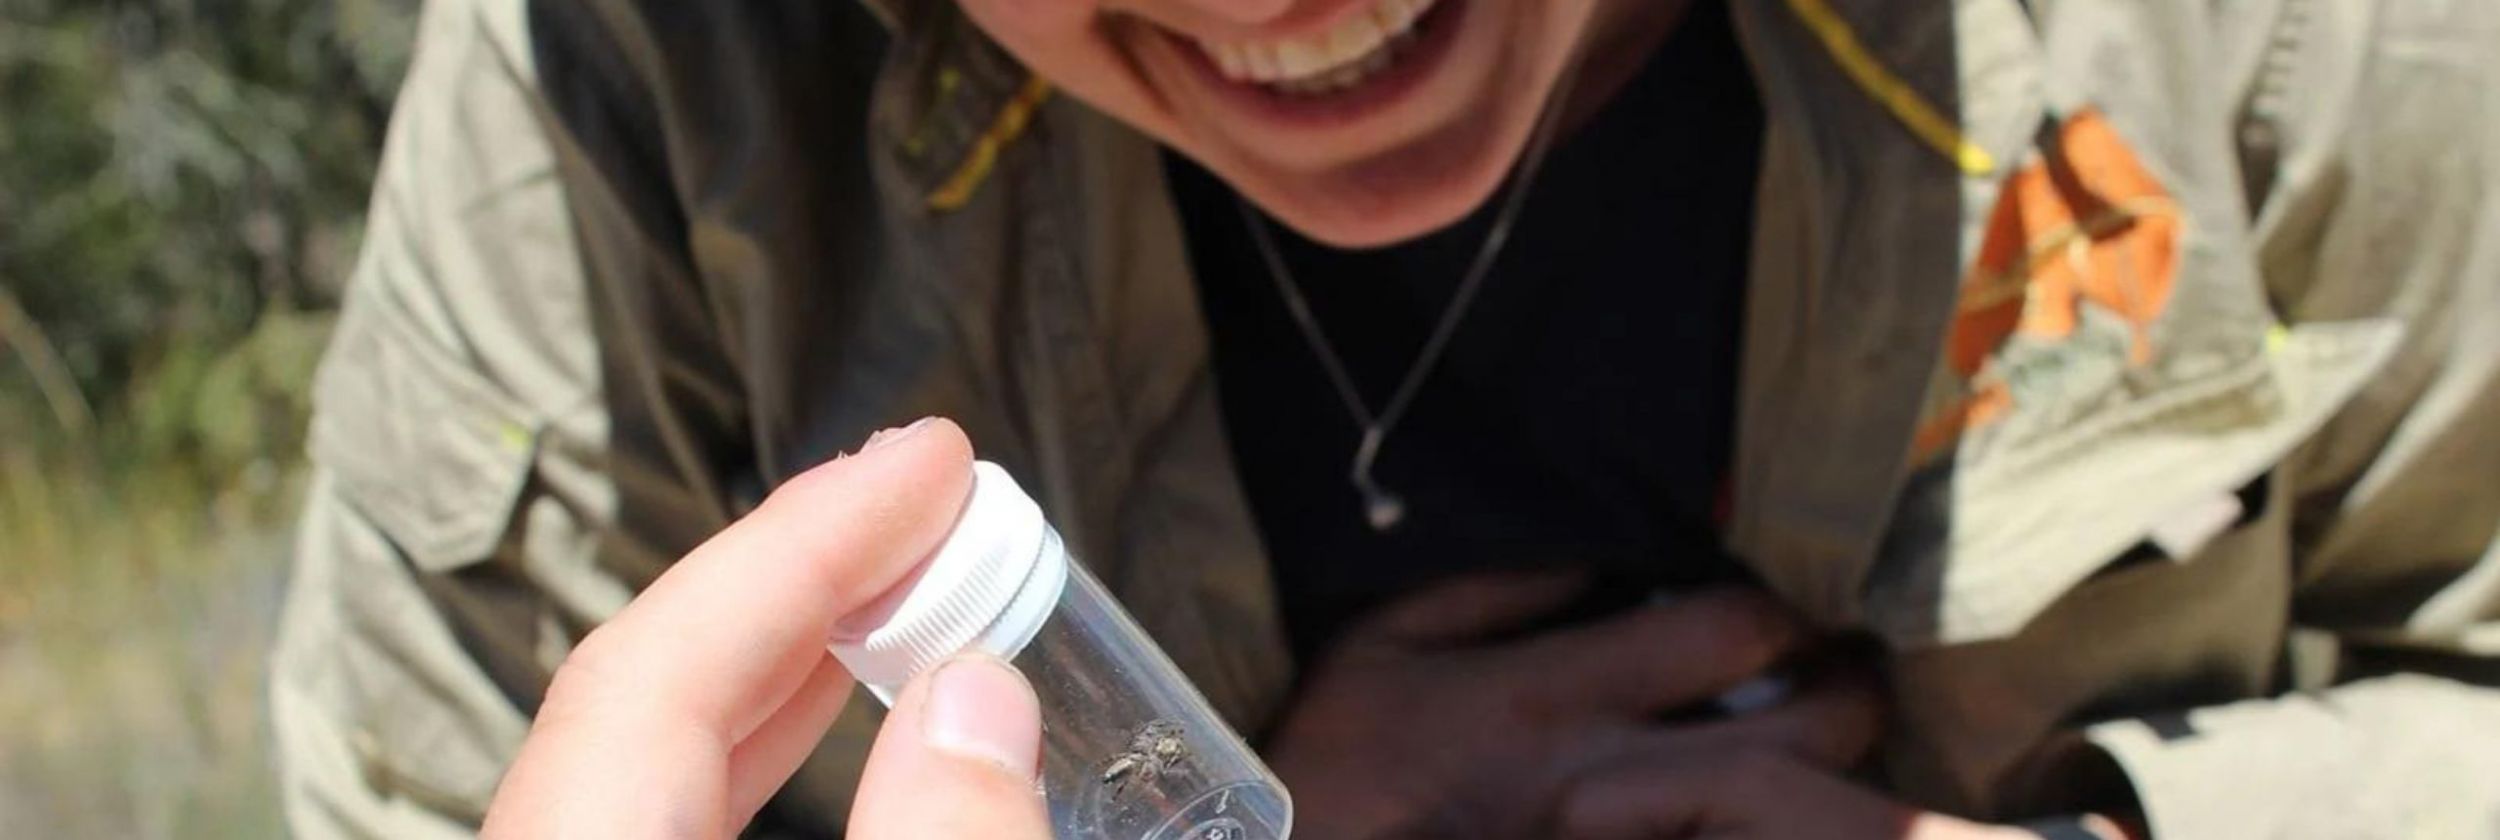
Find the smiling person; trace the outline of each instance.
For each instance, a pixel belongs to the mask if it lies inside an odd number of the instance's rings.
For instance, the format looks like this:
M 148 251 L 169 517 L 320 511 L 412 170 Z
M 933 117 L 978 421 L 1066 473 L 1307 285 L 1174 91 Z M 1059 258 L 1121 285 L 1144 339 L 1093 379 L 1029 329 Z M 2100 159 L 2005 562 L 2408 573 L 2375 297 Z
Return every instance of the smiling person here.
M 2500 808 L 2500 340 L 2500 7 L 2477 3 L 1696 0 L 434 0 L 391 128 L 364 250 L 317 392 L 312 485 L 272 685 L 289 820 L 307 837 L 472 833 L 515 755 L 530 754 L 498 816 L 550 832 L 675 825 L 666 804 L 619 790 L 719 790 L 721 762 L 593 761 L 618 733 L 567 725 L 581 691 L 548 686 L 586 637 L 594 659 L 701 657 L 669 628 L 723 635 L 695 609 L 634 600 L 690 553 L 715 581 L 742 563 L 792 562 L 837 578 L 895 558 L 729 556 L 703 544 L 874 429 L 941 415 L 1034 491 L 1073 548 L 1284 778 L 1304 837 L 2488 836 Z M 728 783 L 769 798 L 745 827 L 768 837 L 839 834 L 877 721 L 857 703 L 782 784 Z M 787 515 L 765 517 L 799 544 L 875 534 L 897 510 Z M 647 721 L 678 693 L 600 694 Z

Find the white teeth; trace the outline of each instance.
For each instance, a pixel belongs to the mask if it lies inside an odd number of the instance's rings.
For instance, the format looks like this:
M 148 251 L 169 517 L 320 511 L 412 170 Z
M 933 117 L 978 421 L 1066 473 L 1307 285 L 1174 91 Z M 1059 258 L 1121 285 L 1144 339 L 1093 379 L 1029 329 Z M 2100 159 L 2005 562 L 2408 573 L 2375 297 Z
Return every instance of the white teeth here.
M 1352 16 L 1346 23 L 1329 32 L 1327 40 L 1327 53 L 1336 65 L 1341 66 L 1366 55 L 1380 46 L 1386 39 L 1386 34 L 1370 14 Z
M 1228 79 L 1265 83 L 1290 94 L 1320 94 L 1351 87 L 1389 65 L 1395 49 L 1413 41 L 1412 26 L 1438 0 L 1375 0 L 1370 8 L 1350 17 L 1322 34 L 1272 41 L 1218 44 L 1201 42 L 1200 46 Z
M 1250 70 L 1245 49 L 1238 45 L 1217 44 L 1204 46 L 1208 55 L 1215 60 L 1220 70 L 1227 79 L 1238 81 L 1248 78 Z
M 1392 33 L 1403 34 L 1419 16 L 1427 4 L 1424 0 L 1384 0 L 1371 10 L 1375 20 L 1382 29 Z
M 1334 67 L 1335 59 L 1326 53 L 1326 46 L 1305 41 L 1291 41 L 1275 45 L 1274 51 L 1281 73 L 1288 78 L 1305 78 L 1317 75 L 1320 71 Z
M 1243 48 L 1250 80 L 1263 80 L 1281 78 L 1282 73 L 1273 50 L 1262 45 L 1248 45 Z

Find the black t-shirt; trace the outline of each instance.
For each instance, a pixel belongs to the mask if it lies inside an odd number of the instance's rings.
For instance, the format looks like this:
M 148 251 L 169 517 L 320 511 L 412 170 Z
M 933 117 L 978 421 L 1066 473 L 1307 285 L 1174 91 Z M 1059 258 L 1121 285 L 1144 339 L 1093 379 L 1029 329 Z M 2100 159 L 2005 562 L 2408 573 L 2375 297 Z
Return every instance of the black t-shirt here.
M 1367 609 L 1438 579 L 1474 570 L 1588 566 L 1625 593 L 1734 575 L 1719 546 L 1716 518 L 1730 447 L 1747 247 L 1763 117 L 1722 3 L 1701 2 L 1597 116 L 1555 145 L 1499 259 L 1442 359 L 1381 451 L 1374 476 L 1406 503 L 1406 517 L 1386 533 L 1371 528 L 1348 473 L 1361 433 L 1285 306 L 1227 186 L 1177 155 L 1166 156 L 1211 332 L 1220 401 L 1243 485 L 1270 557 L 1290 637 L 1306 656 Z M 1463 222 L 1421 239 L 1377 251 L 1338 251 L 1271 224 L 1287 266 L 1367 403 L 1378 411 L 1410 368 L 1488 232 L 1500 196 Z

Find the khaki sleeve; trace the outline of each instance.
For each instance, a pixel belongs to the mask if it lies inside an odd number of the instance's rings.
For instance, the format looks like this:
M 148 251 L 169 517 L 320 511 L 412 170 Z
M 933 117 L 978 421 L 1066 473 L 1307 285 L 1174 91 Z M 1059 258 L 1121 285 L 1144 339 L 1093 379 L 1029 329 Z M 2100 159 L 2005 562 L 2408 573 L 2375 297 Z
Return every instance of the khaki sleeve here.
M 2500 537 L 2500 352 L 2450 358 L 2449 373 L 2470 372 L 2474 378 L 2431 384 L 2359 478 L 2309 502 L 2334 507 L 2298 561 L 2303 566 L 2290 659 L 2296 691 L 2287 696 L 2095 726 L 2087 735 L 2122 767 L 2157 838 L 2481 838 L 2500 837 Z M 2479 295 L 2493 304 L 2476 327 L 2500 336 L 2500 298 L 2487 278 Z
M 2386 4 L 2365 0 L 2307 0 L 2308 16 L 2289 18 L 2290 44 L 2304 45 L 2265 104 L 2284 129 L 2278 181 L 2255 220 L 2267 282 L 2287 322 L 2388 318 L 2405 326 L 2404 342 L 2375 379 L 2275 475 L 2290 484 L 2296 582 L 2285 696 L 2096 726 L 2087 733 L 2126 770 L 2157 838 L 2500 837 L 2500 302 L 2500 56 L 2488 47 L 2500 37 L 2500 7 L 2490 3 Z
M 2291 644 L 2294 682 L 2309 685 L 2283 697 L 2097 725 L 2087 735 L 2124 769 L 2157 838 L 2500 838 L 2500 538 L 2500 385 L 2490 358 L 2465 369 L 2482 368 L 2479 391 L 2434 386 L 2382 452 L 2405 465 L 2333 497 L 2337 516 L 2303 558 L 2303 586 L 2293 612 L 2302 625 Z
M 269 699 L 283 811 L 294 835 L 305 837 L 435 837 L 471 834 L 524 733 L 539 691 L 578 633 L 624 604 L 631 588 L 599 565 L 592 549 L 611 504 L 599 446 L 604 422 L 580 268 L 550 150 L 532 103 L 523 0 L 438 0 L 426 6 L 376 178 L 362 249 L 316 382 L 310 434 L 313 474 L 294 546 L 292 575 L 273 657 Z
M 2360 471 L 2310 490 L 2300 512 L 2323 520 L 2295 559 L 2301 569 L 2286 676 L 2296 690 L 2287 696 L 2095 726 L 2087 734 L 2125 770 L 2155 837 L 2500 838 L 2500 537 L 2500 348 L 2449 347 L 2450 356 Z M 2463 319 L 2487 336 L 2500 334 L 2500 280 L 2484 276 L 2470 293 L 2491 307 Z
M 429 1 L 377 174 L 364 242 L 315 391 L 310 447 L 316 474 L 301 522 L 269 695 L 285 815 L 303 837 L 453 837 L 474 832 L 552 674 L 574 643 L 746 504 L 734 478 L 746 461 L 745 394 L 701 302 L 714 293 L 684 257 L 684 231 L 666 223 L 672 187 L 651 149 L 665 134 L 644 121 L 648 92 L 610 87 L 627 74 L 599 3 L 510 0 Z M 814 837 L 839 834 L 860 761 L 878 720 L 873 701 L 858 701 L 757 823 Z M 558 113 L 559 88 L 590 99 L 591 113 Z
M 2316 693 L 2195 710 L 2175 717 L 2112 722 L 2090 729 L 2090 738 L 2116 760 L 2134 784 L 2147 823 L 2155 838 L 2484 838 L 2500 836 L 2500 692 L 2427 676 L 2401 675 L 2371 679 Z
M 283 813 L 292 836 L 307 838 L 445 838 L 473 836 L 508 754 L 516 749 L 529 723 L 458 643 L 449 625 L 427 601 L 405 556 L 377 527 L 343 500 L 335 477 L 325 470 L 314 477 L 297 539 L 297 558 L 273 660 L 269 702 Z

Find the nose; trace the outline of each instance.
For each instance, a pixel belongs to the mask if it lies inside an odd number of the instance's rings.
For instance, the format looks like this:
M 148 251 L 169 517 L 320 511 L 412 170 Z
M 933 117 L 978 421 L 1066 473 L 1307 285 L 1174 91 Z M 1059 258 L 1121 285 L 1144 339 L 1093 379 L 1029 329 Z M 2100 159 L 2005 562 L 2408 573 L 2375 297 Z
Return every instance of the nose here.
M 1179 0 L 1185 5 L 1193 7 L 1198 11 L 1234 24 L 1253 25 L 1269 22 L 1283 15 L 1296 0 Z

